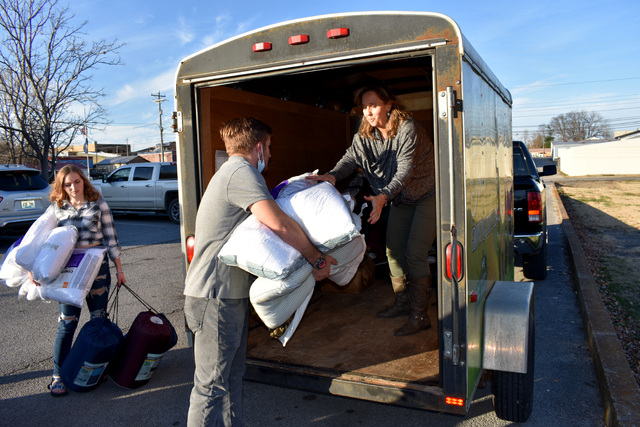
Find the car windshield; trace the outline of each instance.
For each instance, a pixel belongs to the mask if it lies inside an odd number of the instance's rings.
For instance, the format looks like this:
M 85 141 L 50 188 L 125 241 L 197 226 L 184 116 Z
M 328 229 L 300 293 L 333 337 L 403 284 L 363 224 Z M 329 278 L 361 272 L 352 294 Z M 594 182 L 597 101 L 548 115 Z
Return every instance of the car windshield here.
M 36 171 L 11 171 L 7 172 L 0 172 L 0 191 L 18 191 L 39 190 L 47 188 L 48 184 Z

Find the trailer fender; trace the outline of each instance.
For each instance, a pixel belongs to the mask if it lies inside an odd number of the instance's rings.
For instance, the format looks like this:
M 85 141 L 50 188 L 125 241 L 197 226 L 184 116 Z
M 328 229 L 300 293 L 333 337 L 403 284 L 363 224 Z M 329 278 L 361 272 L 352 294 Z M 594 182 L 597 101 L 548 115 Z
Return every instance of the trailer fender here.
M 529 324 L 530 318 L 529 314 L 534 312 L 534 282 L 521 282 L 497 281 L 492 288 L 485 302 L 484 319 L 484 338 L 483 369 L 520 373 L 527 373 L 527 360 L 529 340 Z

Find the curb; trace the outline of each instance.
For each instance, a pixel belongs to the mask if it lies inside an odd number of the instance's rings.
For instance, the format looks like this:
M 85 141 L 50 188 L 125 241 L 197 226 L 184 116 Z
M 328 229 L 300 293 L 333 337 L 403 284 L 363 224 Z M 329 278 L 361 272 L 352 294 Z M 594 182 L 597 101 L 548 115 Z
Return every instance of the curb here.
M 636 426 L 640 424 L 640 390 L 634 378 L 633 372 L 629 366 L 624 352 L 611 322 L 609 314 L 601 298 L 595 281 L 592 275 L 584 252 L 556 188 L 555 183 L 551 183 L 552 190 L 562 217 L 562 226 L 567 240 L 574 281 L 575 281 L 584 324 L 594 365 L 595 371 L 604 405 L 606 426 L 617 427 Z

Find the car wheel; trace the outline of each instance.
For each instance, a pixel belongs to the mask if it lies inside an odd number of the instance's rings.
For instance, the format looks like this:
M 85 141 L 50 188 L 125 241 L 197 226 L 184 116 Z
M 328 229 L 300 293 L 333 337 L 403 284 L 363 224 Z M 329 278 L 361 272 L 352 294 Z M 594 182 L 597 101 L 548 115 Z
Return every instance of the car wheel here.
M 535 357 L 535 318 L 533 309 L 531 309 L 529 314 L 527 362 L 527 371 L 525 374 L 512 372 L 496 371 L 492 371 L 492 389 L 494 409 L 498 418 L 513 422 L 522 423 L 526 422 L 532 413 L 533 401 Z
M 542 249 L 536 254 L 523 254 L 523 273 L 525 277 L 534 280 L 542 280 L 546 279 L 547 273 L 547 234 L 546 227 L 544 236 Z
M 169 218 L 172 223 L 176 224 L 180 224 L 180 211 L 179 200 L 176 198 L 171 201 L 167 210 L 168 215 L 169 213 Z

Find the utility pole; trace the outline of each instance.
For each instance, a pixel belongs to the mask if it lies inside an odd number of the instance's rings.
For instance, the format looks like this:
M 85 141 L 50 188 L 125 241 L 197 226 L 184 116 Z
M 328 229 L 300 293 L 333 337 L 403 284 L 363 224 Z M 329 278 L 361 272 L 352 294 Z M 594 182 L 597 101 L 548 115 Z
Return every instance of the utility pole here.
M 161 95 L 160 91 L 159 90 L 157 94 L 151 94 L 152 97 L 157 97 L 152 101 L 157 103 L 159 108 L 159 125 L 161 144 L 160 143 L 161 151 L 161 161 L 164 162 L 165 158 L 164 154 L 163 137 L 162 116 L 162 112 L 161 103 L 166 101 L 164 95 Z

